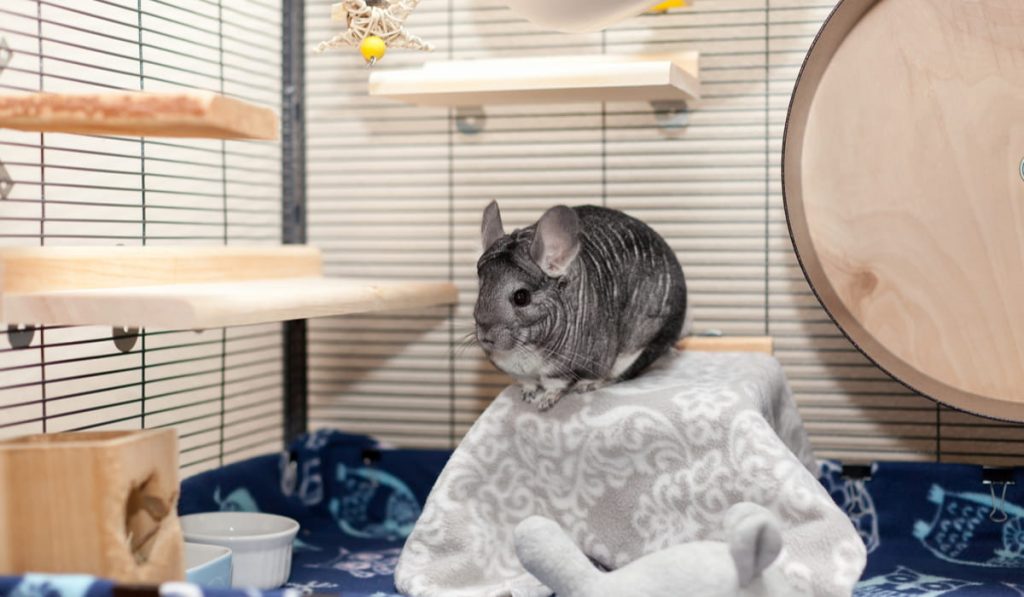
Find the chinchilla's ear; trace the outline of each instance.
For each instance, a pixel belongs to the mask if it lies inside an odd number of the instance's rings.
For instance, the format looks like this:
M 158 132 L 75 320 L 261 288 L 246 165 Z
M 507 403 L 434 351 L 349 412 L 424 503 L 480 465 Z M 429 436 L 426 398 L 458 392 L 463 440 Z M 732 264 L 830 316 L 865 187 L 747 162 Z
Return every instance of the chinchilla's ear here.
M 505 235 L 501 219 L 500 211 L 497 202 L 492 200 L 484 210 L 481 226 L 481 234 L 483 249 L 485 251 L 492 246 L 495 241 Z
M 535 234 L 530 249 L 531 258 L 548 276 L 557 277 L 564 275 L 579 252 L 580 244 L 580 221 L 575 211 L 563 204 L 550 208 L 538 221 Z

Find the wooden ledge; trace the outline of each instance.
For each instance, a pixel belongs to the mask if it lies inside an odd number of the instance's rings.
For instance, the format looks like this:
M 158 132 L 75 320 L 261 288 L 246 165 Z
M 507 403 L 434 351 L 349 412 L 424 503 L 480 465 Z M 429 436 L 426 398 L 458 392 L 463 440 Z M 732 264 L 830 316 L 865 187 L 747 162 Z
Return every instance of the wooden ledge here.
M 454 106 L 603 101 L 687 101 L 700 96 L 698 56 L 696 52 L 659 55 L 599 55 L 509 59 L 493 59 L 429 62 L 419 69 L 382 70 L 371 73 L 369 83 L 369 95 L 395 99 L 418 105 Z
M 409 309 L 457 302 L 457 289 L 451 282 L 346 280 L 321 277 L 321 253 L 313 247 L 287 246 L 279 247 L 206 247 L 184 248 L 146 247 L 56 247 L 0 249 L 0 321 L 11 324 L 50 325 L 102 325 L 167 329 L 200 329 L 390 310 Z
M 208 92 L 191 91 L 187 92 L 123 92 L 80 94 L 37 93 L 0 94 L 0 127 L 29 131 L 153 137 L 191 137 L 195 138 L 276 140 L 278 136 L 278 118 L 273 110 L 236 99 Z
M 757 352 L 772 355 L 774 347 L 773 338 L 766 336 L 753 336 L 749 337 L 741 336 L 730 337 L 726 336 L 690 336 L 683 339 L 676 345 L 679 350 L 683 350 L 711 352 Z

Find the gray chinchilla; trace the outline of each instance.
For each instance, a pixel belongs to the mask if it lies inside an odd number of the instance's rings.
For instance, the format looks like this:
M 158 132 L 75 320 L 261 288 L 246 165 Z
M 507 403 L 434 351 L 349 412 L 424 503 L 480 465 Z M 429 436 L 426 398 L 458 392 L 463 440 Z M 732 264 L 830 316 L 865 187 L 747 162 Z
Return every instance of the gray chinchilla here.
M 569 207 L 560 205 L 547 210 L 536 224 L 505 234 L 498 206 L 493 200 L 484 211 L 481 230 L 484 251 L 477 264 L 480 290 L 474 313 L 477 340 L 492 363 L 521 383 L 523 399 L 545 410 L 571 391 L 584 391 L 635 377 L 666 352 L 679 339 L 686 311 L 687 295 L 682 268 L 666 241 L 647 225 L 619 211 L 593 206 Z

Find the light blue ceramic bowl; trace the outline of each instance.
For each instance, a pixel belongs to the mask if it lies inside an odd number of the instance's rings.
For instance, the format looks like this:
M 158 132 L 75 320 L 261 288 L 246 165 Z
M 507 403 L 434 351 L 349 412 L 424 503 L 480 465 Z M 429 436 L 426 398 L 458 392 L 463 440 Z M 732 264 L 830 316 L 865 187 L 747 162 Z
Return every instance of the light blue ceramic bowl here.
M 232 583 L 232 549 L 223 546 L 192 543 L 185 542 L 185 551 L 186 577 L 189 582 L 210 588 L 230 588 Z

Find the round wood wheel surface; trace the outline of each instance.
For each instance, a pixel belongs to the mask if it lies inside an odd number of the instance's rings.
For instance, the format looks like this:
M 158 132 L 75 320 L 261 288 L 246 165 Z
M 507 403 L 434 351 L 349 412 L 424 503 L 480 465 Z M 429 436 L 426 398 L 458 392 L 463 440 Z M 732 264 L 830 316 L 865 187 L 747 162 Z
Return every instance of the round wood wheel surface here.
M 1024 0 L 842 0 L 823 27 L 803 66 L 790 107 L 783 153 L 783 185 L 791 234 L 804 271 L 820 300 L 847 336 L 872 360 L 907 385 L 935 399 L 967 411 L 1008 420 L 1024 421 Z

